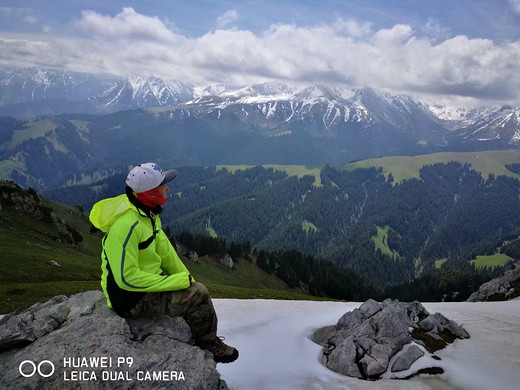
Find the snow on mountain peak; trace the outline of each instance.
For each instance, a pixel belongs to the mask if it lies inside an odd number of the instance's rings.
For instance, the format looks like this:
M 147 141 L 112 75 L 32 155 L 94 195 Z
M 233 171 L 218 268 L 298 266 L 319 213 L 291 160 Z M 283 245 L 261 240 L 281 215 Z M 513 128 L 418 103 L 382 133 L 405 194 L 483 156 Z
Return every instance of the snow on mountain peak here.
M 295 100 L 302 102 L 304 106 L 306 105 L 310 105 L 321 102 L 327 102 L 338 103 L 343 104 L 355 94 L 355 90 L 346 89 L 339 87 L 333 86 L 315 85 L 304 89 L 296 94 L 295 95 Z
M 203 86 L 198 86 L 194 87 L 194 99 L 196 100 L 204 96 L 219 96 L 226 91 L 230 89 L 229 88 L 223 84 L 209 84 L 211 85 Z
M 496 110 L 496 108 L 487 106 L 478 107 L 456 106 L 434 105 L 424 102 L 419 103 L 425 108 L 426 108 L 437 118 L 450 124 L 449 128 L 457 128 L 466 127 L 478 121 L 482 118 L 486 118 L 493 114 Z
M 294 120 L 321 120 L 328 130 L 341 122 L 362 122 L 370 126 L 374 123 L 384 123 L 402 129 L 430 127 L 436 129 L 467 130 L 468 134 L 479 134 L 479 139 L 493 138 L 496 133 L 506 133 L 518 142 L 520 138 L 520 107 L 474 107 L 434 105 L 424 102 L 418 102 L 407 95 L 395 94 L 370 88 L 352 89 L 335 86 L 316 85 L 301 89 L 295 89 L 278 82 L 269 82 L 237 87 L 220 84 L 195 87 L 185 83 L 167 80 L 151 76 L 138 76 L 124 77 L 84 73 L 77 73 L 51 69 L 28 68 L 19 70 L 0 69 L 0 105 L 30 102 L 48 99 L 64 99 L 77 102 L 87 101 L 99 111 L 111 112 L 139 107 L 148 107 L 185 105 L 205 107 L 201 112 L 225 109 L 234 105 L 241 105 L 236 112 L 247 113 L 256 111 L 266 118 L 273 118 L 284 123 Z

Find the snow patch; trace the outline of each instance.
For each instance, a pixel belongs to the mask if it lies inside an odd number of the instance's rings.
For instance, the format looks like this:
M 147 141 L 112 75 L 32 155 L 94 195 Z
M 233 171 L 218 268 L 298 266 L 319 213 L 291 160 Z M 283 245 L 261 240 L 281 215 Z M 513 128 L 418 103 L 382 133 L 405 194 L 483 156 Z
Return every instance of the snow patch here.
M 334 373 L 319 362 L 321 347 L 307 339 L 314 329 L 335 324 L 342 315 L 359 307 L 360 303 L 350 302 L 324 302 L 257 300 L 215 299 L 214 303 L 219 319 L 219 334 L 226 337 L 226 343 L 236 346 L 240 353 L 239 359 L 231 364 L 218 366 L 218 370 L 231 389 L 279 390 L 308 389 L 386 390 L 417 389 L 427 390 L 458 389 L 487 390 L 491 388 L 506 390 L 517 390 L 520 379 L 520 299 L 504 302 L 462 303 L 424 303 L 425 308 L 431 313 L 439 312 L 463 326 L 470 333 L 471 339 L 459 340 L 435 354 L 441 357 L 440 361 L 423 357 L 413 364 L 413 368 L 436 366 L 444 369 L 446 373 L 436 376 L 423 375 L 404 381 L 385 378 L 374 382 L 367 382 Z

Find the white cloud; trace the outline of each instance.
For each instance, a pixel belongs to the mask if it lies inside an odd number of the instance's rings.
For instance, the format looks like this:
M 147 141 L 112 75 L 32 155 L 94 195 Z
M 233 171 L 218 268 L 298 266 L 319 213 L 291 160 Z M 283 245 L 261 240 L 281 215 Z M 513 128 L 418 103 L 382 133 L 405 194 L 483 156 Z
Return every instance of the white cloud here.
M 520 0 L 509 0 L 510 5 L 511 4 L 513 11 L 519 14 L 520 14 Z
M 228 10 L 222 15 L 217 18 L 217 28 L 220 29 L 226 28 L 227 26 L 239 19 L 239 14 L 234 10 Z
M 507 101 L 520 100 L 520 41 L 497 44 L 490 40 L 475 39 L 459 36 L 435 42 L 428 38 L 421 37 L 408 25 L 398 24 L 391 28 L 372 31 L 370 25 L 350 20 L 337 19 L 333 24 L 304 27 L 289 25 L 273 25 L 270 29 L 259 35 L 247 30 L 215 30 L 197 38 L 190 38 L 171 30 L 158 18 L 140 14 L 130 7 L 113 17 L 85 10 L 76 25 L 81 27 L 82 37 L 10 35 L 0 34 L 0 66 L 16 66 L 45 65 L 80 71 L 150 75 L 191 82 L 195 84 L 223 83 L 233 85 L 242 85 L 269 80 L 278 80 L 295 84 L 342 84 L 346 86 L 383 88 L 405 93 L 440 94 Z
M 39 20 L 38 19 L 36 16 L 32 15 L 28 15 L 26 16 L 22 19 L 26 22 L 34 24 L 35 23 Z
M 39 18 L 34 14 L 33 10 L 28 8 L 16 7 L 8 7 L 2 6 L 0 9 L 0 16 L 4 15 L 11 18 L 17 18 L 25 22 L 33 24 L 37 22 Z
M 110 40 L 125 39 L 167 42 L 175 42 L 176 35 L 166 27 L 164 23 L 157 17 L 152 17 L 140 14 L 130 7 L 125 7 L 120 13 L 113 17 L 106 15 L 102 15 L 94 11 L 82 11 L 82 18 L 77 22 L 77 26 L 81 28 L 85 33 L 94 35 L 97 38 Z
M 432 41 L 437 42 L 441 40 L 447 39 L 449 37 L 450 31 L 448 28 L 444 27 L 437 21 L 433 19 L 428 19 L 427 23 L 422 27 L 422 32 L 426 34 Z
M 9 16 L 14 15 L 20 12 L 21 8 L 9 7 L 2 6 L 1 8 L 0 6 L 0 15 L 5 15 Z
M 334 24 L 334 28 L 340 33 L 343 32 L 347 35 L 353 37 L 361 37 L 369 35 L 371 32 L 371 25 L 367 22 L 361 23 L 357 21 L 352 19 L 344 20 L 342 18 L 338 18 Z

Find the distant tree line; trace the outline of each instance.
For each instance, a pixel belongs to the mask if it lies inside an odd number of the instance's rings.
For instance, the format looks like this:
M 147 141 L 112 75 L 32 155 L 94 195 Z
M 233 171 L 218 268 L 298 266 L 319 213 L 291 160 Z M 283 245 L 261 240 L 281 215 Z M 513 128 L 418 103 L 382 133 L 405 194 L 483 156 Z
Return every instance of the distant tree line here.
M 506 164 L 505 167 L 512 172 L 520 175 L 520 165 L 519 163 L 515 163 L 513 164 Z
M 494 175 L 484 178 L 468 164 L 450 163 L 424 166 L 419 173 L 419 177 L 399 182 L 375 168 L 350 170 L 327 166 L 321 169 L 320 185 L 316 186 L 315 176 L 298 177 L 270 169 L 259 167 L 232 172 L 214 167 L 195 167 L 179 168 L 180 174 L 171 184 L 168 204 L 161 215 L 164 227 L 169 226 L 173 234 L 178 235 L 185 231 L 204 236 L 215 231 L 219 239 L 229 242 L 249 242 L 251 247 L 271 253 L 294 250 L 313 257 L 326 259 L 338 266 L 348 268 L 372 284 L 383 287 L 412 282 L 418 276 L 437 272 L 434 266 L 436 260 L 447 259 L 442 268 L 449 267 L 464 273 L 474 274 L 476 270 L 468 265 L 477 255 L 494 254 L 498 249 L 514 258 L 518 258 L 518 250 L 514 242 L 520 235 L 520 182 L 514 178 Z M 98 200 L 106 194 L 121 194 L 124 178 L 105 180 L 77 191 L 66 203 L 77 204 L 74 199 L 93 197 L 96 191 L 100 191 L 93 199 Z M 377 249 L 374 238 L 383 228 L 386 248 Z M 514 163 L 509 169 L 516 170 Z M 58 193 L 68 192 L 65 188 Z
M 423 301 L 464 301 L 484 283 L 495 277 L 499 276 L 500 272 L 498 269 L 490 270 L 486 269 L 474 270 L 472 272 L 456 269 L 444 269 L 444 265 L 442 270 L 433 270 L 411 281 L 397 285 L 385 288 L 379 295 L 387 298 L 398 299 L 401 301 L 412 301 L 416 300 Z
M 316 296 L 322 296 L 339 299 L 352 300 L 363 300 L 376 295 L 376 289 L 367 284 L 365 280 L 347 268 L 341 267 L 322 259 L 318 259 L 295 250 L 281 251 L 251 250 L 250 242 L 238 243 L 231 243 L 228 247 L 225 240 L 190 233 L 185 231 L 173 238 L 190 250 L 196 251 L 200 256 L 207 255 L 221 256 L 227 252 L 235 261 L 244 258 L 249 261 L 256 259 L 256 265 L 265 272 L 275 275 L 290 287 L 302 290 Z

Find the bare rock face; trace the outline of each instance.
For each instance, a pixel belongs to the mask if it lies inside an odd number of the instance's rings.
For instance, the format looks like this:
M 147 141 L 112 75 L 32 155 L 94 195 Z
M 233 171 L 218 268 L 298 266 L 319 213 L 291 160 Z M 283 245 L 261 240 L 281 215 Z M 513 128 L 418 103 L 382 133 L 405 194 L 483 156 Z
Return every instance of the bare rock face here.
M 469 302 L 492 301 L 503 301 L 515 298 L 520 296 L 520 262 L 511 264 L 510 268 L 501 276 L 481 285 L 478 291 L 474 292 L 467 300 Z
M 197 253 L 198 252 L 192 251 L 190 251 L 189 254 L 189 259 L 195 263 L 199 263 L 199 257 Z
M 336 372 L 361 379 L 373 380 L 378 379 L 389 369 L 390 362 L 395 355 L 390 372 L 396 372 L 408 370 L 415 361 L 424 355 L 426 351 L 432 353 L 459 338 L 469 338 L 468 333 L 461 327 L 438 312 L 431 316 L 419 302 L 405 303 L 389 300 L 382 302 L 368 300 L 357 309 L 347 313 L 341 317 L 336 325 L 322 328 L 315 331 L 311 339 L 324 347 L 321 360 L 324 365 Z
M 229 254 L 227 254 L 222 258 L 220 260 L 220 264 L 225 267 L 231 269 L 232 269 L 234 265 L 233 260 Z
M 83 238 L 80 233 L 56 216 L 52 208 L 43 205 L 39 196 L 34 189 L 25 190 L 12 181 L 0 181 L 0 211 L 4 208 L 14 210 L 21 214 L 27 215 L 37 220 L 51 225 L 57 234 L 56 240 L 62 242 L 77 246 L 82 246 Z
M 211 354 L 194 346 L 189 328 L 183 319 L 164 316 L 158 318 L 124 319 L 108 308 L 101 291 L 89 291 L 69 297 L 58 296 L 44 303 L 36 304 L 19 314 L 10 314 L 0 318 L 0 388 L 46 389 L 95 389 L 227 389 L 227 385 L 221 379 Z

